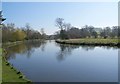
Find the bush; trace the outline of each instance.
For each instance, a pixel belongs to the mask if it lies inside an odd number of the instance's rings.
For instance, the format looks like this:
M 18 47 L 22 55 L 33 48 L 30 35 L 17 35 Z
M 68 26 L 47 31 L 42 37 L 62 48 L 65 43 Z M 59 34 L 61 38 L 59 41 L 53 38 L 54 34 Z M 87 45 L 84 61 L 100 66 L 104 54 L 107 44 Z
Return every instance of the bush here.
M 22 74 L 21 76 L 20 74 L 19 78 L 23 78 Z
M 22 72 L 18 71 L 17 74 L 20 74 Z
M 7 62 L 6 63 L 7 66 L 11 64 Z
M 11 68 L 12 69 L 13 69 L 12 65 Z

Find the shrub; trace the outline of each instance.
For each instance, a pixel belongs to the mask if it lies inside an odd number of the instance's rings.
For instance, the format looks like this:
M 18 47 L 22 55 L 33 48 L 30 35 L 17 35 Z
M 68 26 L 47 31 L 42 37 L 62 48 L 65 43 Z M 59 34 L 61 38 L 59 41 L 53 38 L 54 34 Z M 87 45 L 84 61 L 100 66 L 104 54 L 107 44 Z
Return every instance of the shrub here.
M 20 74 L 19 78 L 23 78 L 22 74 L 21 76 Z
M 18 71 L 17 74 L 20 74 L 22 72 Z
M 7 62 L 6 63 L 7 66 L 11 64 Z

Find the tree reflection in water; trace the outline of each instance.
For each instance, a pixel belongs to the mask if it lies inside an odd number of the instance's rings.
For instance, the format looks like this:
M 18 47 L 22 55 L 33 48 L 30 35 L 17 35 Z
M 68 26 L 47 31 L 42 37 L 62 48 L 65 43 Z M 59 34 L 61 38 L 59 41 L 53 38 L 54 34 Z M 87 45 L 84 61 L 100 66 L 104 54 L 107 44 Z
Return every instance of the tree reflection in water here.
M 16 54 L 25 54 L 20 56 L 26 56 L 29 58 L 30 58 L 32 54 L 35 50 L 35 49 L 39 48 L 42 50 L 40 51 L 45 51 L 45 47 L 47 42 L 46 43 L 45 39 L 44 41 L 31 41 L 22 43 L 18 45 L 12 46 L 13 47 L 6 48 L 7 54 L 5 57 L 7 58 L 5 59 L 15 59 L 16 58 Z M 65 58 L 71 55 L 74 49 L 81 48 L 81 49 L 86 51 L 93 50 L 97 47 L 96 46 L 92 46 L 82 45 L 74 45 L 64 44 L 60 44 L 56 43 L 51 40 L 49 42 L 48 40 L 49 43 L 54 44 L 60 48 L 60 49 L 57 53 L 57 59 L 60 61 L 64 60 Z M 102 46 L 100 47 L 107 49 L 112 49 L 110 48 L 114 49 L 117 49 L 117 47 Z
M 74 48 L 75 49 L 80 47 L 76 45 L 68 45 L 62 44 L 58 44 L 56 45 L 60 47 L 60 51 L 58 52 L 57 53 L 57 59 L 60 61 L 64 60 L 66 57 L 71 55 Z
M 110 48 L 115 49 L 117 49 L 117 47 L 105 46 L 95 46 L 91 45 L 93 46 L 87 45 L 76 45 L 62 44 L 56 43 L 56 46 L 59 46 L 60 48 L 59 52 L 57 52 L 57 59 L 60 61 L 64 60 L 66 57 L 71 55 L 74 49 L 76 49 L 80 47 L 81 49 L 86 51 L 93 50 L 97 47 L 101 47 L 107 49 L 112 49 Z
M 95 49 L 95 46 L 94 46 L 82 45 L 81 48 L 86 51 L 93 50 Z
M 15 59 L 16 58 L 16 54 L 26 54 L 27 57 L 30 58 L 32 54 L 36 48 L 42 47 L 42 50 L 44 50 L 44 47 L 45 47 L 46 41 L 29 41 L 29 42 L 22 43 L 14 46 L 6 48 L 6 52 L 8 53 L 5 56 L 6 59 Z M 43 44 L 44 46 L 42 46 Z M 22 55 L 21 55 L 22 56 Z M 24 55 L 23 56 L 24 56 Z

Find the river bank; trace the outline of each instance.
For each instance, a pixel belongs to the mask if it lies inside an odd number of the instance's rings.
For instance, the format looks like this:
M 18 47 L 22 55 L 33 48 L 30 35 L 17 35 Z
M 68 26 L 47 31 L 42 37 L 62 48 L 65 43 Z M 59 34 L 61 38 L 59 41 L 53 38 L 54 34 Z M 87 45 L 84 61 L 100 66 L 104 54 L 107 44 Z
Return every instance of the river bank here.
M 1 82 L 3 83 L 10 82 L 15 82 L 19 83 L 24 82 L 25 83 L 30 82 L 31 84 L 31 81 L 27 79 L 23 73 L 18 70 L 7 61 L 4 56 L 5 56 L 7 52 L 6 52 L 5 48 L 11 47 L 17 45 L 21 43 L 34 41 L 32 40 L 28 40 L 30 41 L 22 41 L 12 42 L 4 43 L 2 44 L 2 48 L 0 48 L 0 51 L 1 55 L 0 53 L 1 60 L 0 58 L 1 64 L 1 70 L 2 70 L 0 74 L 2 77 L 1 81 L 2 80 Z M 40 40 L 33 40 L 35 41 L 39 41 Z
M 26 78 L 22 73 L 23 72 L 21 72 L 15 68 L 13 68 L 15 67 L 11 65 L 8 61 L 3 58 L 5 57 L 2 57 L 2 83 L 11 82 L 17 82 L 18 83 L 25 82 L 23 83 L 32 82 Z
M 62 40 L 56 40 L 57 43 L 66 44 L 79 45 L 89 45 L 102 46 L 119 46 L 120 42 L 120 40 L 118 39 L 94 39 L 90 38 L 86 38 L 84 39 L 76 39 Z
M 36 39 L 34 40 L 26 40 L 22 41 L 10 42 L 2 43 L 2 48 L 5 48 L 8 47 L 6 48 L 11 47 L 22 43 L 31 42 L 40 41 L 44 41 L 44 39 Z

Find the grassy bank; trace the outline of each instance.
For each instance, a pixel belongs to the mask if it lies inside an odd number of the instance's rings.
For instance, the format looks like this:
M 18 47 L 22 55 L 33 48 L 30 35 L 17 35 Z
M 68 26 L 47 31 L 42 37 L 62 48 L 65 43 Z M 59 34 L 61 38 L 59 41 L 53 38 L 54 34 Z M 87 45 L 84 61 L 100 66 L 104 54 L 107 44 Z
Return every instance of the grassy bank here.
M 19 41 L 15 42 L 12 42 L 2 43 L 2 47 L 5 47 L 3 48 L 8 47 L 6 48 L 17 45 L 24 42 L 25 41 Z
M 32 40 L 26 40 L 22 41 L 10 42 L 2 43 L 2 47 L 4 48 L 8 47 L 6 48 L 11 47 L 22 43 L 29 42 L 33 42 L 40 41 L 44 41 L 44 39 L 36 39 Z
M 2 83 L 2 55 L 1 57 L 2 53 L 2 49 L 0 47 L 0 84 Z
M 25 83 L 30 82 L 32 82 L 30 80 L 26 79 L 24 75 L 19 71 L 13 67 L 10 63 L 8 63 L 6 59 L 2 56 L 1 55 L 5 55 L 4 54 L 0 54 L 0 63 L 1 61 L 0 71 L 1 69 L 0 73 L 1 71 L 0 75 L 2 78 L 1 77 L 2 81 L 3 84 L 7 82 L 12 82 L 10 83 L 15 82 L 19 83 L 18 84 L 23 82 L 23 83 L 27 82 Z M 2 53 L 2 49 L 0 47 L 0 53 Z
M 29 82 L 31 84 L 32 82 L 30 80 L 26 79 L 26 77 L 22 74 L 23 73 L 18 70 L 13 67 L 15 66 L 13 66 L 9 63 L 8 62 L 5 58 L 4 55 L 5 57 L 6 50 L 3 54 L 2 51 L 2 50 L 0 47 L 0 49 L 1 55 L 0 53 L 1 60 L 0 61 L 1 61 L 0 65 L 1 63 L 0 69 L 1 71 L 0 76 L 2 76 L 1 79 L 2 77 L 1 81 L 5 83 L 8 82 L 12 82 L 10 83 L 15 82 L 17 82 L 17 84 L 20 83 L 25 83 Z M 2 47 L 4 51 L 6 48 L 14 46 L 20 44 L 29 42 L 44 41 L 43 39 L 38 39 L 34 40 L 28 40 L 13 42 L 7 42 L 2 44 Z
M 28 81 L 21 72 L 17 70 L 6 61 L 4 61 L 6 60 L 2 58 L 2 80 L 3 84 L 5 82 L 28 82 Z
M 65 44 L 69 44 L 80 45 L 94 45 L 107 46 L 118 46 L 120 42 L 120 40 L 116 39 L 94 39 L 90 38 L 87 38 L 83 39 L 76 39 L 62 40 L 56 40 L 57 43 Z

